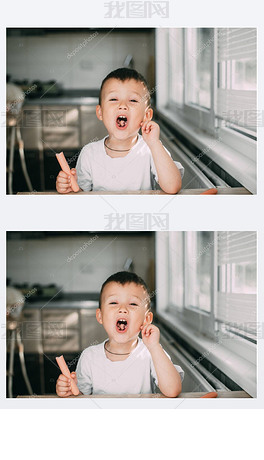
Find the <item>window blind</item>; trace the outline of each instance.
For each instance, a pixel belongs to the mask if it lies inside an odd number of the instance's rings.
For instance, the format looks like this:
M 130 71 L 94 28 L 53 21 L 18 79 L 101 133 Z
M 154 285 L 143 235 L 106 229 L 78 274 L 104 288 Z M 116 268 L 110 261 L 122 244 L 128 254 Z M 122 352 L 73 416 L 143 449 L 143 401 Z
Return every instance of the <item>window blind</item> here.
M 256 267 L 257 247 L 256 232 L 239 232 L 218 232 L 218 279 L 217 302 L 215 316 L 216 320 L 226 323 L 235 323 L 238 329 L 256 331 Z M 240 273 L 237 278 L 237 271 Z
M 237 232 L 218 232 L 218 238 L 217 236 L 218 246 L 218 264 L 221 265 L 221 264 L 234 263 L 247 262 L 256 263 L 256 232 L 251 232 L 239 231 Z
M 216 107 L 216 116 L 230 124 L 246 128 L 251 131 L 256 131 L 257 119 L 256 70 L 257 35 L 256 28 L 219 28 L 217 31 L 217 51 L 218 73 L 218 81 Z

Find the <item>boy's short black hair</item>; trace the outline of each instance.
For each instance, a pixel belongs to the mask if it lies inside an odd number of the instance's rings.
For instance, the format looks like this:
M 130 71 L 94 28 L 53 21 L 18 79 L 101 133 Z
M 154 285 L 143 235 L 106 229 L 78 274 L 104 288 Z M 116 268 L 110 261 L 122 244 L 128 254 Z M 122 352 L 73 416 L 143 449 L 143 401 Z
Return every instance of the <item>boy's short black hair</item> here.
M 125 68 L 119 68 L 111 72 L 103 79 L 100 90 L 99 97 L 99 105 L 101 105 L 101 96 L 103 87 L 106 81 L 112 78 L 114 78 L 118 80 L 123 81 L 134 79 L 135 80 L 143 83 L 147 91 L 148 95 L 146 96 L 148 104 L 149 106 L 150 104 L 150 92 L 146 79 L 140 73 L 133 69 L 123 67 Z
M 136 274 L 131 272 L 123 271 L 114 274 L 109 277 L 103 284 L 101 288 L 99 300 L 99 308 L 101 308 L 101 303 L 102 293 L 105 286 L 111 282 L 115 282 L 120 284 L 123 285 L 131 283 L 133 283 L 137 285 L 142 286 L 146 292 L 146 299 L 148 307 L 149 309 L 150 307 L 150 296 L 147 285 L 146 284 L 144 280 Z

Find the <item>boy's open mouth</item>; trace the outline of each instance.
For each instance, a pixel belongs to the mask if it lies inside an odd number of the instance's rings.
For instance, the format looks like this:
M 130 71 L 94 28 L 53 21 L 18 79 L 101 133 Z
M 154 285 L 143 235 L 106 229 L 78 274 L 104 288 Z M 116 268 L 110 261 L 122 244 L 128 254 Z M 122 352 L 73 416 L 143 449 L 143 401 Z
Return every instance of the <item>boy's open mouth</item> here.
M 126 331 L 128 327 L 128 325 L 127 320 L 123 319 L 118 319 L 120 320 L 117 320 L 116 324 L 116 328 L 118 332 L 122 332 L 120 333 L 126 332 Z
M 116 120 L 116 124 L 119 129 L 124 129 L 127 125 L 127 121 L 128 123 L 127 117 L 124 115 L 119 115 Z

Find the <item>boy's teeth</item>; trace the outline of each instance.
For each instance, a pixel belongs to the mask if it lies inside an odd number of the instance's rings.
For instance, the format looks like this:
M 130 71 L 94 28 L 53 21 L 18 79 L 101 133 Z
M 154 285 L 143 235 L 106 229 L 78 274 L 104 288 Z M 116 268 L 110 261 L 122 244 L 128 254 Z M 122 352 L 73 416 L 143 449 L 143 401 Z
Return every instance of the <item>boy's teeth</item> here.
M 125 330 L 125 329 L 127 325 L 127 321 L 125 320 L 121 320 L 123 319 L 117 321 L 117 328 L 118 326 L 119 330 L 123 330 L 121 331 Z
M 127 117 L 125 116 L 118 116 L 117 119 L 117 123 L 120 127 L 124 127 L 127 121 Z

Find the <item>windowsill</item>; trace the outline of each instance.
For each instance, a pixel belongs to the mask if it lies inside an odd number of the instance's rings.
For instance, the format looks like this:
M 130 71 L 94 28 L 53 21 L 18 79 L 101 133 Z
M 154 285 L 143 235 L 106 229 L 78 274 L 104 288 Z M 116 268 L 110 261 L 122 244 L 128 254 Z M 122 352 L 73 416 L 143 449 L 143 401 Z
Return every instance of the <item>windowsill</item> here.
M 168 123 L 182 134 L 209 157 L 251 192 L 251 193 L 256 194 L 256 180 L 257 178 L 256 163 L 245 155 L 220 141 L 208 134 L 202 131 L 198 128 L 185 120 L 170 110 L 165 108 L 161 108 L 156 111 Z
M 193 329 L 185 324 L 181 319 L 177 317 L 177 324 L 173 324 L 175 321 L 175 316 L 165 312 L 159 313 L 158 314 L 164 323 L 172 329 L 183 339 L 187 342 L 200 353 L 202 354 L 219 369 L 253 397 L 256 397 L 256 366 L 249 361 L 243 358 L 229 349 L 213 340 L 197 332 L 197 329 Z

